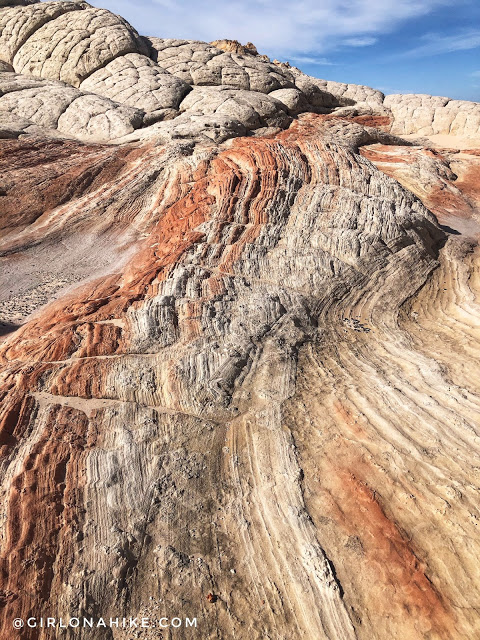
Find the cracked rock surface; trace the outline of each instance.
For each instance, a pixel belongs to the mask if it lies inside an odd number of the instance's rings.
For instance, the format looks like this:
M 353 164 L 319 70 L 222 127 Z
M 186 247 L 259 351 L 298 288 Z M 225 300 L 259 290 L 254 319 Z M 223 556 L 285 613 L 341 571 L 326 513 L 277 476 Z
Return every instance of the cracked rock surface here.
M 90 75 L 80 86 L 82 90 L 90 91 L 110 98 L 120 103 L 141 109 L 148 113 L 163 112 L 178 109 L 182 100 L 191 89 L 188 84 L 170 74 L 156 64 L 148 57 L 134 52 L 114 59 L 103 68 Z
M 477 140 L 479 104 L 428 96 L 386 96 L 371 88 L 312 78 L 286 63 L 268 60 L 251 45 L 222 39 L 211 43 L 143 37 L 121 18 L 83 2 L 18 2 L 0 4 L 0 640 L 11 640 L 14 617 L 197 617 L 197 628 L 145 629 L 135 635 L 121 629 L 23 629 L 21 640 L 116 640 L 174 638 L 265 640 L 473 640 L 479 633 L 479 454 L 480 144 Z
M 0 72 L 0 112 L 7 123 L 12 115 L 12 125 L 17 117 L 23 118 L 40 127 L 55 130 L 68 136 L 74 136 L 80 139 L 93 139 L 106 142 L 112 139 L 131 133 L 142 124 L 144 112 L 113 101 L 94 93 L 86 93 L 60 82 L 44 80 L 9 72 Z

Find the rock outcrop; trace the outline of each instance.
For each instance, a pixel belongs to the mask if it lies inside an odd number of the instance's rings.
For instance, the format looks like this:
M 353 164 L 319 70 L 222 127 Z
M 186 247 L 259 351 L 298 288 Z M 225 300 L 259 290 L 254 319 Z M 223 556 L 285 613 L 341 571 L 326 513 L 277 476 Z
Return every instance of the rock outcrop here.
M 10 122 L 9 133 L 6 137 L 16 137 L 24 132 L 25 124 L 19 126 L 17 118 L 44 129 L 46 134 L 50 130 L 81 139 L 92 139 L 105 142 L 131 133 L 143 124 L 144 112 L 110 100 L 100 95 L 84 92 L 60 82 L 48 81 L 10 72 L 0 72 L 0 112 L 7 123 Z M 7 114 L 14 117 L 9 120 Z
M 105 66 L 92 74 L 80 84 L 81 89 L 105 96 L 122 104 L 144 110 L 149 116 L 149 123 L 159 120 L 175 117 L 178 113 L 179 105 L 191 89 L 189 85 L 167 72 L 145 56 L 137 53 L 132 53 L 114 59 Z
M 191 85 L 210 86 L 226 85 L 238 89 L 266 93 L 283 88 L 289 88 L 294 86 L 294 76 L 288 71 L 282 70 L 276 65 L 263 59 L 255 54 L 239 54 L 225 51 L 210 44 L 196 41 L 149 38 L 152 48 L 152 55 L 155 60 L 172 74 L 179 77 Z
M 477 104 L 420 96 L 386 96 L 372 89 L 310 78 L 290 65 L 271 62 L 250 44 L 143 38 L 121 18 L 82 2 L 22 2 L 0 9 L 0 375 L 0 640 L 12 639 L 14 618 L 149 618 L 155 629 L 24 628 L 17 636 L 25 640 L 163 638 L 310 640 L 470 640 L 480 633 L 478 556 L 479 348 L 479 152 L 467 144 L 478 135 Z M 197 619 L 197 628 L 157 628 L 160 618 Z M 427 137 L 442 134 L 442 146 Z
M 210 42 L 211 45 L 224 51 L 243 55 L 247 54 L 258 55 L 258 52 L 256 47 L 253 43 L 249 42 L 243 45 L 237 40 L 222 39 Z
M 423 135 L 448 134 L 460 136 L 480 137 L 480 104 L 476 103 L 426 95 L 390 95 L 385 98 L 384 104 L 392 113 L 393 121 L 392 132 L 401 135 L 416 134 Z
M 53 20 L 45 21 L 46 16 L 41 16 L 42 25 L 33 27 L 35 29 L 16 51 L 12 63 L 16 71 L 45 78 L 64 81 L 76 87 L 93 73 L 121 55 L 138 52 L 145 53 L 147 48 L 130 25 L 108 11 L 95 9 L 86 3 L 73 3 L 73 8 L 66 5 L 65 10 Z M 36 5 L 33 9 L 41 8 L 43 5 Z

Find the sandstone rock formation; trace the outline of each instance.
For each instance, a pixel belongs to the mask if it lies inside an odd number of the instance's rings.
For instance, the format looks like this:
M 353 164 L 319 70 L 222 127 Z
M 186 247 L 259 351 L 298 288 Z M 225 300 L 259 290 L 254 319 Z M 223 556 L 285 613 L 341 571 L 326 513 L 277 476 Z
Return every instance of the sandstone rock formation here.
M 446 134 L 475 137 L 480 136 L 480 104 L 446 98 L 424 95 L 392 95 L 385 98 L 384 105 L 391 110 L 394 121 L 392 128 L 393 132 L 401 135 L 406 134 L 421 134 L 425 135 Z
M 10 72 L 0 72 L 0 113 L 14 116 L 12 123 L 16 122 L 15 115 L 48 130 L 55 130 L 68 136 L 74 136 L 80 139 L 93 139 L 105 142 L 132 132 L 143 123 L 144 112 L 110 100 L 96 94 L 86 93 L 60 82 L 48 81 Z M 17 130 L 13 125 L 12 130 Z
M 284 71 L 274 64 L 254 54 L 238 54 L 225 51 L 210 44 L 195 41 L 149 38 L 152 48 L 152 54 L 155 60 L 171 73 L 193 85 L 227 85 L 233 88 L 248 90 L 264 93 L 269 93 L 274 90 L 294 86 L 294 76 L 288 71 Z
M 211 45 L 224 51 L 243 55 L 247 54 L 258 55 L 258 52 L 256 47 L 253 43 L 249 42 L 243 45 L 237 40 L 222 39 L 210 42 Z
M 143 38 L 121 18 L 83 2 L 27 2 L 4 2 L 0 11 L 0 471 L 0 640 L 206 638 L 250 640 L 471 640 L 479 636 L 479 329 L 480 145 L 475 148 L 480 105 L 426 96 L 388 96 L 369 88 L 315 79 L 286 64 L 271 62 L 248 44 Z M 197 629 L 24 629 L 15 636 L 11 622 L 30 617 L 197 618 Z
M 110 98 L 122 104 L 138 108 L 150 114 L 148 122 L 155 122 L 155 115 L 160 120 L 165 119 L 166 115 L 173 117 L 178 114 L 178 108 L 182 100 L 191 89 L 189 85 L 164 70 L 147 57 L 136 53 L 132 53 L 114 59 L 105 66 L 92 74 L 81 83 L 81 89 L 93 92 Z

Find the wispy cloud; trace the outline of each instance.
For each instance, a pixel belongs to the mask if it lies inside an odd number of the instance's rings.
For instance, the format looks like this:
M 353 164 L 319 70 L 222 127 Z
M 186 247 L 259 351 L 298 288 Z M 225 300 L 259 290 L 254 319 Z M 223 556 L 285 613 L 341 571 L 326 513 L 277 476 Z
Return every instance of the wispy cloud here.
M 375 87 L 380 91 L 386 95 L 399 94 L 414 94 L 419 93 L 419 89 L 414 87 L 409 87 L 408 85 L 402 87 L 394 86 L 381 86 Z
M 336 63 L 330 61 L 326 58 L 319 57 L 306 55 L 294 55 L 289 57 L 292 62 L 298 63 L 315 65 L 334 66 Z
M 378 35 L 388 33 L 399 27 L 405 21 L 426 15 L 441 5 L 448 6 L 451 0 L 321 0 L 300 0 L 292 4 L 291 0 L 154 0 L 93 0 L 94 4 L 107 8 L 124 16 L 145 35 L 203 40 L 208 41 L 221 38 L 233 38 L 242 42 L 253 41 L 261 53 L 288 58 L 296 54 L 300 57 L 306 51 L 313 51 L 319 56 L 343 46 L 369 46 Z
M 377 42 L 377 38 L 365 36 L 363 37 L 349 38 L 343 41 L 343 44 L 349 46 L 358 47 L 371 46 Z
M 468 29 L 458 33 L 445 35 L 433 33 L 425 34 L 422 38 L 423 44 L 422 44 L 401 54 L 401 57 L 409 57 L 407 58 L 433 56 L 457 51 L 474 49 L 480 47 L 480 29 Z

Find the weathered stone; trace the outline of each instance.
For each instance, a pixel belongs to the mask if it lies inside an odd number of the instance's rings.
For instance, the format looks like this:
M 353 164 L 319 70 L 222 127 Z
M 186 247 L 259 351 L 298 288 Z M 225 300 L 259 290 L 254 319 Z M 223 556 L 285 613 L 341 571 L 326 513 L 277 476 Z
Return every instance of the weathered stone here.
M 377 107 L 381 107 L 385 95 L 379 91 L 366 86 L 342 83 L 323 80 L 308 76 L 299 70 L 293 67 L 290 72 L 295 75 L 295 85 L 304 92 L 309 102 L 315 106 L 324 107 L 345 106 L 354 105 L 358 103 L 368 104 Z
M 449 134 L 461 136 L 480 136 L 480 103 L 454 100 L 444 97 L 411 94 L 413 95 L 390 95 L 385 98 L 384 106 L 392 111 L 393 121 L 392 132 L 401 135 L 415 134 L 422 135 L 428 135 Z
M 386 96 L 370 88 L 316 79 L 232 41 L 204 42 L 142 38 L 123 20 L 85 3 L 48 2 L 0 9 L 0 163 L 0 639 L 10 640 L 14 618 L 127 618 L 198 617 L 198 629 L 176 629 L 174 636 L 247 640 L 468 640 L 478 637 L 480 585 L 478 577 L 479 335 L 480 152 L 472 142 L 478 131 L 478 104 L 424 96 Z M 154 640 L 162 630 L 66 630 L 78 640 L 135 637 Z M 50 640 L 65 633 L 27 627 L 19 633 L 23 640 Z
M 284 105 L 276 99 L 257 92 L 230 89 L 226 87 L 196 87 L 189 93 L 180 106 L 181 112 L 196 113 L 204 115 L 214 115 L 224 116 L 235 119 L 244 124 L 247 129 L 254 129 L 259 127 L 270 126 L 284 128 L 290 123 L 290 119 L 284 110 Z
M 154 38 L 149 38 L 153 48 L 155 60 L 171 73 L 181 78 L 190 84 L 201 86 L 225 85 L 231 87 L 266 93 L 282 88 L 290 88 L 294 86 L 294 80 L 293 75 L 280 69 L 272 63 L 268 63 L 249 53 L 245 54 L 230 53 L 214 47 L 210 44 L 196 41 L 174 40 Z
M 50 79 L 61 80 L 77 87 L 91 74 L 103 67 L 117 57 L 129 53 L 148 53 L 147 48 L 136 32 L 127 22 L 108 11 L 92 8 L 84 8 L 63 14 L 38 28 L 18 50 L 13 59 L 13 65 L 16 71 Z M 75 8 L 80 6 L 74 3 Z
M 7 260 L 14 250 L 17 287 L 31 268 L 17 256 L 50 254 L 49 271 L 83 279 L 82 288 L 41 311 L 2 345 L 4 463 L 9 470 L 3 483 L 7 536 L 1 560 L 3 589 L 20 595 L 4 607 L 5 624 L 31 607 L 73 607 L 79 592 L 42 573 L 39 591 L 50 593 L 46 603 L 25 587 L 37 576 L 36 560 L 45 557 L 61 571 L 63 566 L 101 611 L 131 614 L 137 602 L 148 602 L 152 616 L 177 602 L 202 602 L 210 592 L 226 598 L 234 575 L 236 596 L 229 601 L 231 615 L 247 623 L 226 622 L 208 609 L 202 618 L 203 632 L 250 637 L 261 618 L 263 636 L 281 628 L 285 638 L 329 637 L 414 638 L 419 621 L 442 639 L 468 635 L 476 621 L 449 610 L 450 600 L 473 601 L 471 575 L 477 559 L 475 526 L 449 489 L 450 513 L 469 534 L 471 543 L 457 547 L 452 561 L 463 568 L 452 581 L 450 569 L 432 553 L 444 539 L 455 540 L 448 523 L 436 516 L 445 488 L 452 484 L 451 458 L 444 467 L 435 453 L 437 482 L 431 483 L 431 465 L 417 465 L 427 447 L 441 448 L 437 433 L 442 430 L 462 462 L 457 477 L 469 476 L 474 435 L 468 435 L 476 413 L 469 403 L 458 403 L 462 426 L 452 427 L 449 394 L 460 395 L 463 388 L 431 364 L 430 348 L 442 362 L 455 362 L 452 318 L 446 352 L 437 336 L 446 330 L 444 316 L 432 336 L 423 337 L 418 328 L 437 326 L 421 314 L 433 292 L 415 293 L 438 276 L 438 250 L 446 237 L 417 198 L 356 153 L 360 142 L 387 136 L 343 119 L 306 115 L 287 131 L 265 139 L 244 138 L 221 147 L 192 144 L 191 132 L 178 145 L 132 147 L 130 159 L 106 183 L 108 151 L 71 149 L 68 170 L 101 162 L 105 172 L 94 189 L 85 177 L 85 193 L 26 224 L 27 206 L 19 235 L 11 232 L 0 248 Z M 116 248 L 129 239 L 135 254 L 126 263 L 111 263 L 110 274 L 89 283 L 76 254 L 54 253 L 52 244 L 75 236 L 93 235 L 88 251 L 104 237 Z M 21 186 L 26 148 L 8 149 L 7 189 Z M 32 545 L 10 534 L 20 510 L 29 521 Z M 42 446 L 20 457 L 10 436 L 12 423 L 16 439 Z M 62 466 L 65 486 L 47 485 L 50 465 Z M 475 367 L 473 343 L 462 337 L 459 354 Z M 421 529 L 417 510 L 403 507 L 415 490 L 422 509 Z M 71 518 L 59 529 L 55 525 L 59 507 L 71 509 Z M 252 610 L 251 602 L 260 586 L 266 593 L 265 605 Z M 407 300 L 418 320 L 397 319 Z M 449 277 L 451 254 L 442 254 L 442 282 Z M 279 591 L 290 594 L 288 613 L 275 600 Z M 404 400 L 414 384 L 420 403 Z M 435 411 L 424 416 L 425 392 Z M 217 567 L 219 552 L 225 567 L 235 567 L 235 574 Z M 424 392 L 426 365 L 434 379 Z M 45 145 L 45 162 L 54 163 L 53 151 Z M 124 575 L 129 575 L 129 598 L 125 604 Z M 60 168 L 48 174 L 52 186 L 61 174 Z M 103 548 L 123 549 L 121 554 L 98 553 Z M 290 569 L 288 586 L 281 581 L 286 565 Z M 375 437 L 381 440 L 380 454 L 371 448 Z M 428 558 L 428 568 L 418 565 L 418 554 Z M 109 255 L 97 248 L 97 265 Z M 27 490 L 10 494 L 10 483 Z M 349 607 L 363 612 L 362 625 Z M 380 596 L 394 584 L 387 603 Z M 472 320 L 462 309 L 461 325 Z M 148 600 L 155 587 L 160 602 Z M 374 410 L 381 392 L 381 416 Z M 275 619 L 263 615 L 275 605 Z M 406 477 L 401 463 L 416 472 Z M 261 573 L 252 583 L 251 566 Z M 46 515 L 30 520 L 40 507 Z M 399 362 L 409 370 L 406 383 Z M 475 495 L 462 484 L 469 501 Z M 195 557 L 201 570 L 190 570 Z M 82 555 L 74 555 L 81 538 Z
M 181 101 L 190 90 L 190 86 L 178 78 L 171 75 L 147 57 L 136 53 L 132 53 L 115 59 L 104 67 L 91 75 L 81 83 L 80 88 L 109 98 L 123 104 L 141 109 L 149 113 L 167 109 L 177 109 Z
M 0 110 L 14 114 L 44 128 L 56 129 L 67 136 L 74 136 L 83 139 L 106 141 L 126 135 L 142 125 L 144 112 L 114 102 L 106 98 L 92 94 L 87 94 L 64 83 L 32 78 L 14 73 L 0 73 Z
M 220 114 L 210 115 L 204 115 L 186 112 L 174 118 L 164 117 L 156 118 L 153 124 L 149 125 L 147 116 L 147 126 L 123 137 L 119 137 L 115 142 L 120 143 L 134 142 L 138 141 L 153 142 L 158 145 L 165 145 L 177 140 L 184 139 L 191 142 L 216 143 L 222 143 L 229 139 L 247 135 L 249 131 L 243 122 L 235 118 Z
M 91 7 L 87 2 L 77 2 L 59 1 L 53 2 L 30 3 L 33 5 L 25 7 L 16 6 L 5 9 L 0 12 L 0 58 L 12 64 L 16 53 L 38 30 L 49 22 L 69 12 L 77 12 Z M 45 41 L 45 46 L 49 44 Z
M 31 135 L 45 137 L 56 137 L 60 135 L 55 129 L 50 129 L 36 125 L 34 122 L 8 111 L 4 111 L 0 109 L 0 139 L 15 139 L 25 135 Z
M 19 6 L 17 5 L 25 6 L 38 3 L 42 0 L 0 0 L 0 8 L 4 7 L 13 6 Z
M 369 159 L 380 169 L 397 180 L 406 188 L 420 197 L 429 210 L 435 213 L 440 223 L 455 232 L 470 235 L 480 231 L 480 220 L 477 214 L 480 209 L 480 183 L 478 179 L 480 172 L 480 156 L 465 154 L 452 149 L 430 149 L 419 146 L 398 146 L 391 144 L 375 144 L 362 147 L 361 154 Z
M 255 46 L 250 42 L 245 45 L 241 45 L 241 43 L 236 40 L 223 39 L 212 41 L 210 44 L 218 49 L 228 52 L 233 53 L 244 55 L 250 54 L 251 55 L 258 55 L 258 52 Z
M 312 106 L 308 103 L 305 95 L 301 90 L 291 88 L 293 89 L 280 89 L 272 92 L 268 95 L 278 100 L 287 108 L 289 114 L 293 116 L 305 111 L 311 110 Z

